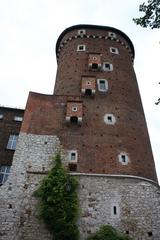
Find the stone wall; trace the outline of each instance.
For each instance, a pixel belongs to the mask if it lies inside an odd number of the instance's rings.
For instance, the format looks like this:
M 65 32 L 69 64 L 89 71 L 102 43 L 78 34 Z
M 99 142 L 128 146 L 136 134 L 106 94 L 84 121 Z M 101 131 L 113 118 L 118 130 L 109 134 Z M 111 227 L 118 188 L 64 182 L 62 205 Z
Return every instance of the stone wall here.
M 14 155 L 13 164 L 11 170 L 11 174 L 7 182 L 1 187 L 0 192 L 0 211 L 1 215 L 0 222 L 0 239 L 5 240 L 13 240 L 30 239 L 34 240 L 39 239 L 51 239 L 50 235 L 43 226 L 39 224 L 37 219 L 35 216 L 35 203 L 36 199 L 33 197 L 33 193 L 40 181 L 45 175 L 48 170 L 52 164 L 52 158 L 54 154 L 59 148 L 59 139 L 55 136 L 44 136 L 29 134 L 21 133 L 18 142 L 16 151 Z
M 73 173 L 80 181 L 78 192 L 80 201 L 80 217 L 78 223 L 82 240 L 88 234 L 97 230 L 102 224 L 110 224 L 134 237 L 135 240 L 151 240 L 149 239 L 159 240 L 160 232 L 159 228 L 160 224 L 160 188 L 153 182 L 142 178 L 127 176 L 118 176 L 102 174 L 83 174 Z M 1 214 L 0 223 L 0 239 L 3 240 L 45 240 L 51 240 L 52 236 L 45 228 L 42 222 L 39 221 L 36 216 L 36 200 L 33 193 L 41 180 L 52 165 L 52 157 L 56 151 L 60 149 L 60 144 L 59 139 L 55 136 L 27 134 L 21 133 L 14 157 L 11 175 L 5 185 L 0 188 L 0 210 Z

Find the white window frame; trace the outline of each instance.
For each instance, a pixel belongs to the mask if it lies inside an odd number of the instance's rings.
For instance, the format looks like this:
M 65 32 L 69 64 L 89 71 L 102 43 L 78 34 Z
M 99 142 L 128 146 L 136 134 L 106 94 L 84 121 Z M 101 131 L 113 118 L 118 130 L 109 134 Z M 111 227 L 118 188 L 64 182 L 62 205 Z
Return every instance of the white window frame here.
M 77 47 L 77 51 L 86 51 L 86 45 L 82 44 L 79 44 Z M 82 49 L 81 50 L 81 48 L 82 48 Z
M 98 89 L 100 92 L 107 92 L 108 90 L 108 81 L 105 79 L 97 79 Z M 99 82 L 104 81 L 105 85 L 105 88 L 101 88 L 101 83 Z
M 0 120 L 2 120 L 4 116 L 3 114 L 0 114 Z
M 14 116 L 14 121 L 21 122 L 23 121 L 23 117 L 19 116 Z
M 10 170 L 11 166 L 7 166 L 3 165 L 0 167 L 0 185 L 3 185 L 7 180 L 10 173 Z
M 70 150 L 69 152 L 68 159 L 70 163 L 76 163 L 77 162 L 77 158 L 78 154 L 77 155 L 77 150 Z M 72 160 L 72 154 L 76 155 L 75 156 L 74 160 L 73 158 Z
M 118 56 L 119 52 L 118 48 L 112 47 L 110 47 L 110 52 L 114 54 L 117 54 Z
M 113 71 L 113 64 L 112 64 L 108 62 L 104 62 L 103 65 L 103 71 Z M 106 67 L 106 64 L 110 66 L 108 67 Z
M 15 150 L 16 148 L 17 143 L 18 139 L 18 135 L 14 134 L 10 134 L 9 139 L 7 145 L 7 149 L 11 150 Z
M 84 29 L 79 29 L 78 31 L 78 35 L 82 35 L 86 34 L 86 30 Z
M 113 32 L 108 32 L 108 36 L 112 38 L 116 38 L 116 34 Z

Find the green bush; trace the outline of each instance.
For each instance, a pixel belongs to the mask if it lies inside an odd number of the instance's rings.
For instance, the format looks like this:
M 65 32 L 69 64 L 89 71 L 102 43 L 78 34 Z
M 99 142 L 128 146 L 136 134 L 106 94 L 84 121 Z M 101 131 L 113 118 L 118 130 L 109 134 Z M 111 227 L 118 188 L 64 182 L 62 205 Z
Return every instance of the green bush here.
M 90 235 L 86 240 L 131 240 L 131 238 L 125 235 L 120 234 L 119 232 L 115 230 L 112 226 L 108 225 L 105 225 L 99 228 L 101 229 L 99 230 L 95 233 Z
M 44 178 L 39 187 L 38 190 L 36 190 L 34 195 L 39 198 L 37 209 L 38 211 L 38 215 L 44 222 L 46 226 L 53 235 L 53 240 L 75 240 L 79 239 L 79 233 L 78 228 L 76 224 L 78 216 L 78 198 L 76 190 L 78 185 L 77 180 L 73 176 L 69 175 L 62 165 L 61 160 L 60 154 L 55 155 L 55 164 L 50 171 L 46 177 Z

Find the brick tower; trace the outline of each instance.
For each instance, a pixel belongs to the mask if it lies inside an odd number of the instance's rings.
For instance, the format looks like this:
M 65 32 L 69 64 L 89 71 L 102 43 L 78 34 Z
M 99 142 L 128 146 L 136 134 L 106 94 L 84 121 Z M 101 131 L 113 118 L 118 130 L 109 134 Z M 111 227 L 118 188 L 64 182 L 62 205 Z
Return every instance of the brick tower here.
M 0 209 L 3 214 L 2 221 L 4 227 L 0 231 L 4 239 L 23 239 L 43 239 L 50 240 L 51 236 L 43 226 L 39 227 L 39 223 L 34 214 L 35 199 L 32 194 L 43 177 L 50 168 L 52 155 L 60 148 L 62 152 L 64 164 L 73 175 L 77 176 L 80 182 L 79 193 L 80 204 L 82 211 L 78 222 L 82 238 L 104 224 L 110 224 L 136 239 L 150 239 L 159 240 L 160 233 L 159 229 L 160 221 L 160 193 L 146 123 L 133 66 L 134 54 L 134 48 L 130 39 L 120 30 L 110 27 L 87 25 L 76 25 L 67 29 L 59 36 L 56 47 L 57 60 L 58 64 L 54 95 L 46 95 L 30 92 L 15 154 L 10 178 L 2 188 L 2 199 Z

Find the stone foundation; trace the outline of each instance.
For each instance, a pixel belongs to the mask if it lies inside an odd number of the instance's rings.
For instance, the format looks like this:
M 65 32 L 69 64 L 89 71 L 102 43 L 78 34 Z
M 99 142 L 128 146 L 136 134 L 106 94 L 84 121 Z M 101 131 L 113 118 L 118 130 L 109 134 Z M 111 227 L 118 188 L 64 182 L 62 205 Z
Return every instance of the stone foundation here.
M 82 240 L 87 235 L 97 230 L 102 224 L 110 224 L 125 233 L 126 232 L 136 240 L 160 240 L 160 188 L 152 181 L 143 178 L 131 176 L 118 176 L 102 174 L 80 174 L 76 173 L 74 174 L 79 180 L 79 187 L 78 191 L 80 202 L 80 217 L 78 223 Z M 39 183 L 46 173 L 50 168 L 52 164 L 52 157 L 60 148 L 60 141 L 56 136 L 38 135 L 21 133 L 19 139 L 16 152 L 15 152 L 11 174 L 7 182 L 0 189 L 0 211 L 1 215 L 0 220 L 0 240 L 7 240 L 52 240 L 52 236 L 45 228 L 42 222 L 39 221 L 36 216 L 36 200 L 33 194 Z

